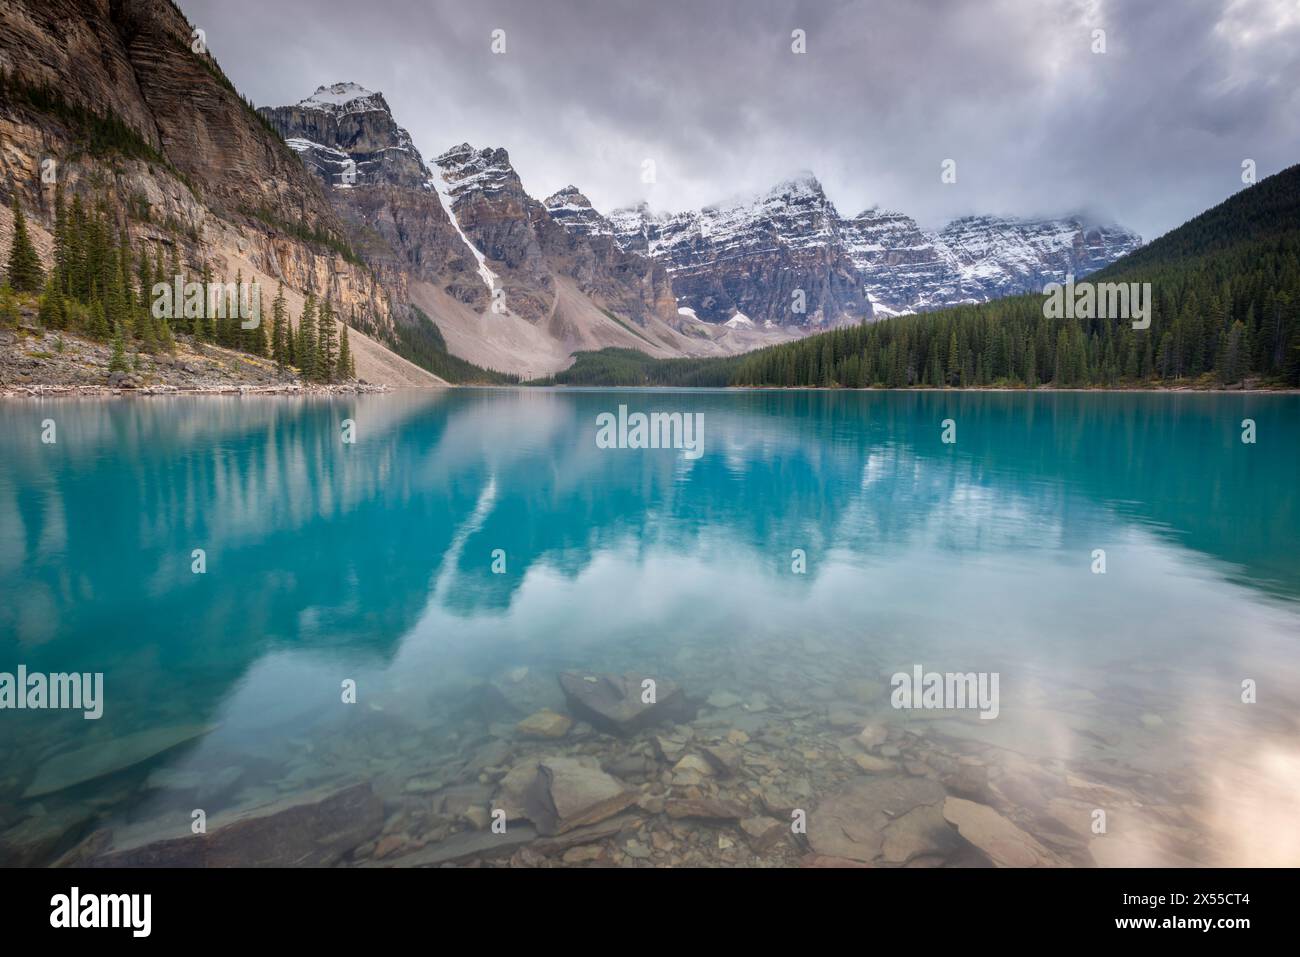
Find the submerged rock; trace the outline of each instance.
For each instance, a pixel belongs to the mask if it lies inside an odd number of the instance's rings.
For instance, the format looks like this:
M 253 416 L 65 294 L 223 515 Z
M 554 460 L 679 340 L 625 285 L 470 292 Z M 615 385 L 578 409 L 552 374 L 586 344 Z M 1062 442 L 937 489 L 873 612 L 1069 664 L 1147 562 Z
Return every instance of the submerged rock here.
M 90 807 L 78 804 L 29 817 L 0 834 L 0 866 L 40 866 L 47 863 L 51 855 L 61 847 L 76 839 L 77 835 L 87 830 L 94 813 Z
M 789 830 L 788 824 L 773 818 L 760 815 L 741 820 L 740 826 L 747 836 L 751 846 L 756 851 L 766 851 L 774 847 Z
M 573 758 L 543 758 L 538 764 L 536 776 L 524 799 L 526 817 L 537 825 L 539 833 L 550 836 L 601 821 L 620 812 L 636 801 L 637 793 L 603 771 Z
M 224 812 L 208 820 L 208 833 L 153 839 L 126 831 L 115 833 L 113 843 L 90 864 L 96 867 L 251 867 L 330 866 L 380 833 L 383 823 L 383 803 L 367 782 L 339 789 L 325 789 L 294 795 L 272 803 Z
M 945 857 L 961 848 L 961 840 L 945 818 L 940 806 L 927 804 L 918 806 L 890 823 L 884 830 L 881 861 L 896 864 L 904 864 L 918 858 L 932 856 Z
M 861 862 L 899 862 L 930 849 L 941 852 L 951 845 L 933 831 L 934 815 L 922 815 L 903 826 L 892 836 L 889 852 L 885 854 L 886 833 L 907 814 L 920 807 L 934 808 L 942 825 L 940 807 L 946 795 L 943 787 L 929 779 L 898 776 L 872 778 L 853 784 L 823 800 L 808 817 L 808 843 L 817 854 L 834 858 L 844 858 Z
M 89 745 L 73 751 L 61 753 L 43 764 L 22 797 L 30 798 L 52 793 L 135 766 L 214 730 L 215 725 L 183 725 L 148 730 Z
M 741 820 L 749 813 L 747 808 L 733 801 L 706 798 L 696 799 L 682 798 L 665 801 L 665 810 L 669 817 L 675 819 L 691 818 L 706 820 Z
M 544 709 L 529 716 L 516 725 L 516 730 L 525 737 L 544 739 L 553 739 L 563 737 L 573 725 L 573 719 L 548 709 Z
M 960 798 L 948 797 L 943 804 L 943 816 L 957 828 L 962 838 L 986 854 L 995 865 L 1002 867 L 1024 867 L 1047 866 L 1059 863 L 1053 854 L 1033 837 L 1019 828 L 990 807 Z
M 643 683 L 648 676 L 632 673 L 621 675 L 602 674 L 598 675 L 576 672 L 564 672 L 557 676 L 571 712 L 599 729 L 618 735 L 628 735 L 661 721 L 682 720 L 687 717 L 689 709 L 680 687 L 668 679 L 655 678 L 655 702 L 643 701 Z

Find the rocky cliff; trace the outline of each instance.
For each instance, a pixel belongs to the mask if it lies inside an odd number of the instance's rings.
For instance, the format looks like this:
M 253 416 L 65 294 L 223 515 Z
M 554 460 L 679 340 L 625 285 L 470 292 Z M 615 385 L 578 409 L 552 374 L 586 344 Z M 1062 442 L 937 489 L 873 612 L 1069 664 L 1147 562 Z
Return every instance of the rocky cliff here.
M 439 196 L 434 179 L 407 131 L 397 124 L 384 97 L 351 82 L 319 87 L 312 95 L 291 106 L 258 109 L 318 180 L 336 211 L 346 224 L 353 244 L 401 302 L 407 299 L 407 279 L 413 277 L 439 286 L 455 299 L 478 309 L 486 306 L 490 292 L 479 276 L 477 258 L 451 220 Z
M 871 317 L 872 311 L 840 232 L 840 218 L 815 177 L 808 172 L 780 183 L 760 196 L 727 202 L 696 211 L 656 217 L 644 206 L 616 211 L 611 217 L 619 244 L 666 264 L 679 307 L 704 321 L 754 327 L 792 327 L 804 332 Z
M 964 217 L 953 221 L 937 232 L 921 230 L 913 219 L 901 213 L 872 208 L 841 224 L 851 255 L 878 313 L 913 312 L 955 304 L 976 302 L 1041 289 L 1047 282 L 1062 281 L 1068 273 L 1080 278 L 1099 269 L 1141 245 L 1140 237 L 1120 226 L 1091 224 L 1078 217 L 1047 220 L 1024 220 L 987 216 Z
M 82 193 L 88 202 L 104 197 L 134 241 L 178 250 L 183 267 L 196 274 L 206 262 L 218 276 L 242 270 L 331 297 L 345 312 L 358 311 L 388 322 L 389 297 L 347 245 L 344 226 L 293 153 L 238 95 L 178 9 L 166 0 L 0 0 L 0 65 L 23 92 L 0 103 L 0 190 L 17 193 L 39 229 L 52 227 L 55 184 L 62 184 L 66 197 Z
M 677 214 L 658 214 L 643 205 L 614 211 L 609 217 L 618 245 L 666 264 L 680 308 L 707 322 L 789 327 L 805 332 L 840 323 L 985 300 L 1035 290 L 1070 273 L 1079 277 L 1101 268 L 1140 245 L 1140 237 L 1120 226 L 1091 224 L 1080 218 L 1026 220 L 981 216 L 956 219 L 938 232 L 925 231 L 908 215 L 872 208 L 850 219 L 841 218 L 813 174 L 803 173 L 757 196 Z M 585 228 L 590 216 L 571 214 L 572 228 Z

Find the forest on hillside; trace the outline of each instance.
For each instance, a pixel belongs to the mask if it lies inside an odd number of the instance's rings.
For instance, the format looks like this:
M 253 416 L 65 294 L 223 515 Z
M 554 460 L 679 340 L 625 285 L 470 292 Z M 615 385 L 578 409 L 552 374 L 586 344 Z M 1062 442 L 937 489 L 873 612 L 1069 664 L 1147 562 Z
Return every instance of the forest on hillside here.
M 1074 388 L 1231 387 L 1247 383 L 1267 387 L 1300 387 L 1300 165 L 1236 193 L 1223 203 L 1088 278 L 1088 282 L 1150 283 L 1150 328 L 1136 329 L 1127 318 L 1050 318 L 1043 294 L 1028 294 L 846 327 L 728 359 L 654 360 L 618 349 L 579 354 L 572 368 L 548 381 L 560 384 L 640 386 L 905 387 L 1039 387 Z

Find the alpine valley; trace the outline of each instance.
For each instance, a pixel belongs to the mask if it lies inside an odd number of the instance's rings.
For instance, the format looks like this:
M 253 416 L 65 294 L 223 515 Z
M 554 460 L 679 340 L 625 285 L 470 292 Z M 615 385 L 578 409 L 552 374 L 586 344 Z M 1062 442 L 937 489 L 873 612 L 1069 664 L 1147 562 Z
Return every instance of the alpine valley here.
M 813 174 L 804 171 L 762 193 L 674 214 L 639 206 L 600 213 L 575 184 L 540 200 L 528 193 L 504 148 L 459 143 L 425 158 L 382 94 L 348 81 L 324 85 L 292 105 L 254 108 L 238 94 L 182 13 L 169 0 L 0 0 L 0 60 L 6 80 L 0 107 L 1 246 L 10 247 L 17 211 L 44 268 L 61 255 L 59 211 L 78 199 L 102 232 L 125 251 L 114 259 L 118 272 L 144 261 L 172 263 L 180 274 L 283 290 L 290 342 L 301 338 L 300 315 L 328 302 L 336 338 L 347 332 L 358 381 L 398 386 L 507 381 L 547 376 L 570 367 L 577 352 L 630 349 L 655 359 L 731 356 L 839 326 L 1041 289 L 1045 283 L 1091 273 L 1141 245 L 1134 232 L 1073 217 L 1035 222 L 975 215 L 928 232 L 905 214 L 874 209 L 842 217 Z M 127 328 L 122 353 L 136 356 L 114 385 L 185 384 L 192 370 L 210 370 L 221 386 L 291 383 L 301 356 L 285 365 L 270 330 L 251 344 L 235 334 L 188 329 L 148 330 L 146 319 L 113 313 L 114 296 L 104 292 L 103 345 L 80 341 L 77 321 L 55 319 L 59 344 L 75 358 L 43 359 L 54 341 L 0 365 L 0 378 L 9 388 L 56 382 L 92 384 L 114 367 L 108 343 L 114 329 Z M 139 283 L 125 282 L 121 299 L 147 304 Z M 95 328 L 95 286 L 87 283 L 88 327 Z M 35 329 L 35 307 L 20 307 L 20 325 Z M 154 347 L 175 334 L 179 347 Z

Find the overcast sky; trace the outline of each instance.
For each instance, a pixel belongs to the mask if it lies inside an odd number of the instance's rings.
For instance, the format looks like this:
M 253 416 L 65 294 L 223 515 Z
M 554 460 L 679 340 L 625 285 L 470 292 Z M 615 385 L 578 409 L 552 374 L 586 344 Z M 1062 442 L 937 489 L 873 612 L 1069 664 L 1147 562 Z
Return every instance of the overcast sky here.
M 260 106 L 298 102 L 319 85 L 350 80 L 382 93 L 427 160 L 458 142 L 505 147 L 529 192 L 540 199 L 573 182 L 603 211 L 645 199 L 656 209 L 677 211 L 766 187 L 803 168 L 814 172 L 844 216 L 874 205 L 902 210 L 929 227 L 970 212 L 1030 216 L 1080 212 L 1129 225 L 1150 240 L 1241 188 L 1241 163 L 1253 158 L 1260 178 L 1300 161 L 1300 1 L 1292 0 L 574 0 L 178 0 L 236 86 Z M 955 160 L 957 183 L 941 183 L 941 163 Z M 793 30 L 805 31 L 806 53 L 792 53 Z M 492 31 L 504 30 L 506 52 L 492 53 Z M 654 161 L 655 183 L 641 182 L 645 160 Z M 1092 52 L 1098 29 L 1105 31 L 1105 53 Z

